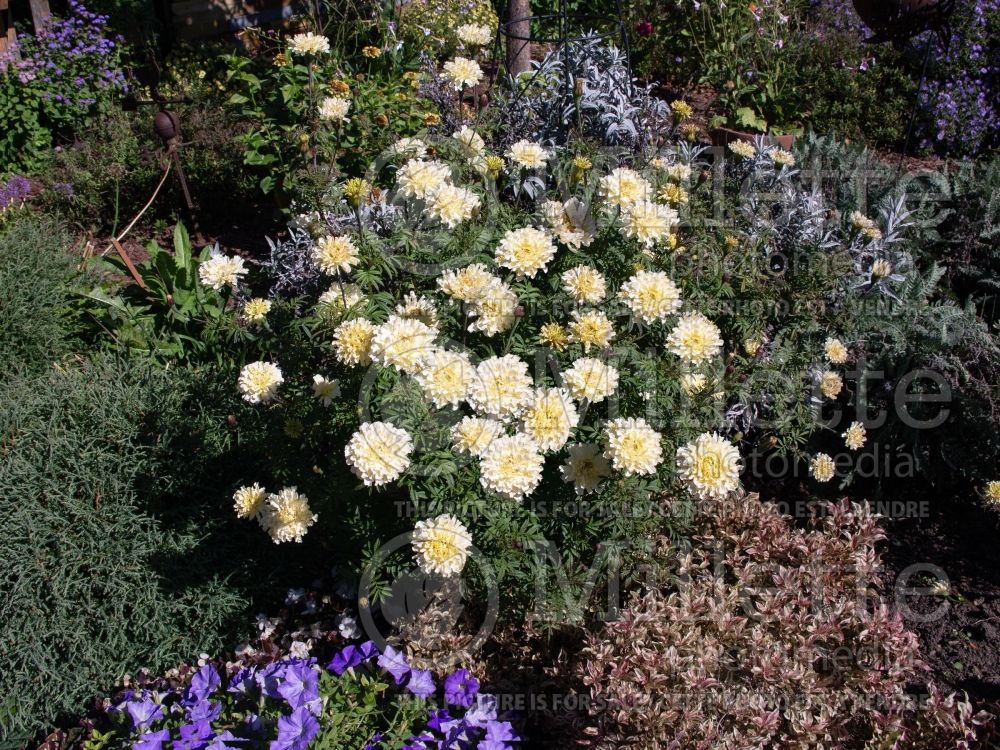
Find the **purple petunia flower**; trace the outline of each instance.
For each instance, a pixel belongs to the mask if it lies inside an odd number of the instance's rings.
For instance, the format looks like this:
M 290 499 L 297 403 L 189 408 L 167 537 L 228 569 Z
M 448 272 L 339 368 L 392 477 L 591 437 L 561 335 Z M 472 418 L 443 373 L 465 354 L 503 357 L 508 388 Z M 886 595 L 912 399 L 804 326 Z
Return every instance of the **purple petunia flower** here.
M 405 659 L 405 655 L 391 646 L 387 645 L 383 653 L 377 660 L 377 664 L 392 675 L 397 685 L 402 683 L 402 682 L 410 671 L 410 667 Z
M 246 694 L 256 685 L 255 672 L 254 667 L 246 667 L 239 670 L 230 682 L 226 692 L 234 693 Z
M 304 706 L 294 710 L 290 716 L 282 716 L 278 721 L 278 737 L 270 746 L 270 750 L 304 750 L 320 731 L 320 726 L 316 718 Z
M 377 652 L 377 648 L 373 641 L 368 641 L 358 646 L 354 645 L 350 645 L 338 652 L 327 666 L 327 669 L 339 676 L 343 674 L 347 669 L 355 667 L 374 656 Z
M 204 720 L 211 721 L 218 719 L 221 714 L 222 707 L 220 703 L 207 700 L 203 700 L 188 707 L 187 712 L 187 717 L 189 721 L 196 722 Z
M 162 705 L 153 701 L 152 699 L 146 697 L 138 701 L 129 701 L 126 705 L 126 710 L 130 716 L 135 728 L 148 727 L 154 722 L 163 718 L 163 709 Z
M 216 669 L 211 665 L 206 664 L 193 675 L 191 682 L 185 694 L 184 702 L 190 704 L 200 703 L 205 700 L 221 686 L 221 679 Z
M 376 732 L 369 741 L 364 747 L 363 750 L 374 750 L 375 745 L 381 741 L 382 737 L 382 733 Z
M 463 720 L 467 725 L 480 728 L 484 728 L 488 726 L 489 722 L 497 720 L 498 716 L 497 711 L 497 700 L 495 696 L 488 694 L 477 694 L 474 700 L 474 706 L 464 714 Z
M 445 681 L 445 701 L 449 704 L 467 708 L 471 706 L 479 688 L 479 681 L 472 677 L 470 672 L 465 669 L 460 669 L 447 677 Z
M 407 690 L 412 694 L 421 698 L 426 698 L 434 694 L 436 689 L 430 670 L 425 670 L 411 669 L 409 679 L 406 686 Z
M 427 750 L 436 747 L 438 743 L 434 736 L 428 733 L 423 733 L 420 735 L 416 735 L 410 738 L 403 746 L 402 750 Z
M 290 707 L 296 708 L 319 702 L 319 691 L 318 687 L 319 675 L 312 667 L 309 661 L 289 665 L 284 671 L 284 679 L 277 689 L 278 693 L 287 701 Z M 310 706 L 311 710 L 316 706 Z
M 486 726 L 485 739 L 492 740 L 499 742 L 511 742 L 519 739 L 514 731 L 511 723 L 507 721 L 489 721 Z
M 229 731 L 226 730 L 217 736 L 206 746 L 206 750 L 238 750 L 238 743 L 243 743 L 248 740 L 238 738 Z
M 212 738 L 214 734 L 209 721 L 205 720 L 200 720 L 190 724 L 182 725 L 179 730 L 181 739 L 173 741 L 173 750 L 202 750 L 206 745 L 208 740 Z
M 262 692 L 266 697 L 275 698 L 281 697 L 278 691 L 280 684 L 280 680 L 283 679 L 286 665 L 279 662 L 272 662 L 256 673 L 255 678 Z
M 142 734 L 137 741 L 132 744 L 133 750 L 162 750 L 163 742 L 170 742 L 170 732 L 166 729 L 162 729 L 157 731 Z
M 443 727 L 444 723 L 449 723 L 453 721 L 447 709 L 438 709 L 431 712 L 431 717 L 428 721 L 428 727 L 436 731 L 442 732 L 446 731 Z

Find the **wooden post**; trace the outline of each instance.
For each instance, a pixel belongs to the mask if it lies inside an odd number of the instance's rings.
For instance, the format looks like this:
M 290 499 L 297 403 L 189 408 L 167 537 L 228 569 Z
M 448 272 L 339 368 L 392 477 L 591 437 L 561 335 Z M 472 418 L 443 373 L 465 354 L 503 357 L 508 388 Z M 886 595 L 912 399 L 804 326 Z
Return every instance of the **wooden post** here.
M 530 43 L 530 21 L 527 20 L 530 15 L 530 0 L 510 0 L 508 14 L 507 65 L 508 71 L 511 75 L 516 76 L 531 69 Z
M 36 33 L 42 29 L 47 25 L 49 18 L 51 14 L 48 0 L 29 0 L 33 23 Z
M 0 0 L 0 54 L 4 53 L 14 45 L 16 38 L 15 31 L 9 8 L 9 0 Z

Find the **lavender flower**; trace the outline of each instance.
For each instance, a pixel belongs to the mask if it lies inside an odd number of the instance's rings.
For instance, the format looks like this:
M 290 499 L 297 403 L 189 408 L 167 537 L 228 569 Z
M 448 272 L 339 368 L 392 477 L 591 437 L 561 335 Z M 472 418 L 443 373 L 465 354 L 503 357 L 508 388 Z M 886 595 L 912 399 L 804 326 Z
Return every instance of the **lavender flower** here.
M 460 669 L 448 676 L 445 681 L 445 700 L 449 704 L 466 708 L 470 708 L 479 689 L 480 682 L 472 677 L 470 672 L 465 669 Z
M 412 694 L 418 697 L 426 698 L 434 694 L 436 689 L 430 670 L 424 670 L 412 669 L 410 672 L 410 678 L 406 686 L 407 690 Z
M 305 750 L 320 731 L 320 726 L 318 721 L 306 707 L 301 707 L 294 710 L 290 716 L 283 716 L 278 721 L 278 738 L 270 745 L 270 750 Z
M 391 646 L 387 645 L 382 655 L 378 656 L 377 664 L 392 675 L 397 685 L 402 683 L 405 678 L 410 671 L 410 667 L 406 661 L 404 655 Z

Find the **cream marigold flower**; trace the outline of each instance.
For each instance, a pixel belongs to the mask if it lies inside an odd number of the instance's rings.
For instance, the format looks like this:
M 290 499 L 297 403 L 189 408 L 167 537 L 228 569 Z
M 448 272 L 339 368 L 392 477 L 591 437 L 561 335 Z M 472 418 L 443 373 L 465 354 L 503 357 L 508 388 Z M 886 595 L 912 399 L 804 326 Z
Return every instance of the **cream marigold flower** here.
M 723 344 L 720 331 L 716 325 L 701 313 L 689 313 L 682 316 L 667 338 L 667 346 L 668 350 L 680 357 L 684 362 L 693 365 L 697 365 L 709 358 L 715 356 L 721 351 Z
M 526 140 L 520 140 L 511 146 L 506 155 L 510 160 L 525 168 L 532 169 L 539 169 L 545 166 L 546 162 L 550 157 L 549 153 L 537 143 Z
M 371 344 L 371 356 L 373 361 L 384 366 L 392 366 L 409 374 L 415 373 L 427 357 L 432 353 L 437 332 L 422 322 L 393 315 L 384 323 L 376 328 Z
M 564 272 L 561 277 L 563 289 L 572 296 L 576 302 L 588 304 L 596 304 L 602 302 L 606 295 L 606 281 L 604 275 L 589 266 L 577 266 Z
M 396 183 L 400 191 L 405 197 L 415 199 L 425 199 L 438 189 L 451 182 L 451 170 L 447 165 L 436 161 L 424 161 L 416 159 L 412 159 L 403 164 L 397 172 Z
M 680 381 L 682 392 L 689 396 L 695 395 L 703 390 L 707 384 L 707 379 L 704 374 L 696 373 L 687 373 L 681 376 Z
M 353 208 L 358 208 L 371 192 L 372 188 L 371 184 L 366 179 L 355 177 L 347 180 L 344 185 L 343 194 L 348 204 Z
M 333 402 L 341 393 L 338 381 L 328 379 L 324 376 L 316 373 L 313 378 L 313 396 L 325 407 L 329 407 Z
M 544 388 L 536 390 L 532 401 L 522 416 L 521 431 L 534 439 L 542 452 L 560 450 L 569 438 L 571 431 L 577 426 L 579 418 L 576 407 L 565 389 L 557 388 Z
M 721 499 L 740 488 L 739 476 L 742 469 L 742 463 L 738 449 L 727 440 L 716 433 L 704 433 L 677 450 L 677 460 L 678 474 L 695 496 L 701 499 Z
M 836 471 L 836 467 L 832 457 L 825 453 L 818 453 L 811 459 L 809 470 L 812 477 L 820 482 L 827 482 L 834 478 Z
M 824 346 L 825 355 L 828 361 L 833 364 L 842 364 L 846 362 L 848 358 L 848 349 L 839 339 L 831 337 L 826 339 Z
M 612 323 L 602 311 L 593 310 L 584 312 L 575 309 L 571 314 L 572 319 L 569 325 L 570 341 L 582 344 L 585 353 L 589 353 L 591 347 L 606 348 L 615 337 L 615 333 Z
M 275 543 L 295 541 L 300 542 L 309 529 L 316 521 L 318 516 L 312 513 L 306 496 L 298 492 L 294 486 L 269 495 L 263 513 L 260 518 L 260 524 L 269 534 Z
M 253 298 L 244 304 L 242 312 L 244 320 L 250 323 L 259 323 L 265 320 L 271 309 L 272 305 L 272 301 L 261 298 Z
M 795 158 L 791 153 L 783 149 L 778 148 L 770 152 L 770 157 L 775 164 L 784 167 L 791 167 L 795 165 Z
M 547 200 L 543 205 L 543 213 L 546 223 L 554 233 L 557 239 L 568 247 L 575 249 L 589 246 L 594 241 L 596 230 L 596 223 L 587 206 L 579 199 L 574 197 L 563 203 L 557 201 Z
M 569 337 L 565 328 L 557 323 L 551 322 L 542 325 L 539 331 L 539 342 L 550 347 L 557 351 L 562 351 L 569 343 Z
M 745 159 L 753 158 L 756 154 L 756 148 L 749 142 L 741 140 L 730 141 L 728 145 L 730 151 L 735 154 Z
M 336 359 L 343 364 L 350 366 L 359 365 L 367 365 L 372 362 L 371 353 L 371 347 L 377 329 L 370 321 L 363 319 L 356 319 L 343 322 L 335 329 L 333 337 L 333 346 Z
M 544 270 L 555 255 L 556 249 L 550 236 L 545 231 L 532 227 L 524 227 L 519 229 L 507 231 L 497 249 L 495 254 L 498 265 L 513 270 L 520 277 L 533 278 L 539 270 Z
M 366 298 L 360 286 L 353 283 L 336 283 L 329 289 L 321 294 L 318 301 L 321 306 L 328 306 L 339 312 L 351 309 L 365 302 Z
M 482 46 L 489 44 L 492 40 L 493 36 L 489 26 L 481 24 L 464 24 L 457 27 L 456 32 L 457 38 L 467 45 Z
M 890 262 L 882 257 L 874 261 L 871 271 L 872 278 L 876 280 L 882 279 L 888 277 L 892 272 L 892 266 Z
M 655 474 L 662 459 L 661 434 L 651 428 L 643 418 L 619 418 L 610 421 L 606 428 L 606 443 L 604 455 L 615 469 L 623 472 L 626 476 Z
M 850 449 L 855 450 L 859 450 L 866 444 L 867 438 L 866 430 L 862 422 L 858 421 L 854 421 L 842 435 L 845 441 L 845 445 Z
M 455 90 L 460 90 L 466 87 L 473 87 L 480 83 L 485 75 L 476 61 L 456 55 L 456 58 L 443 64 L 444 73 L 451 83 Z
M 671 180 L 678 183 L 683 183 L 690 179 L 692 173 L 692 169 L 688 164 L 682 163 L 676 163 L 670 165 L 665 168 L 666 176 Z
M 519 416 L 531 401 L 533 395 L 532 380 L 528 373 L 528 365 L 513 354 L 500 357 L 495 356 L 484 360 L 477 366 L 475 375 L 469 387 L 468 401 L 475 411 L 500 420 L 507 420 Z
M 293 36 L 289 43 L 289 51 L 294 55 L 315 55 L 330 52 L 330 47 L 329 40 L 324 36 L 308 32 L 310 33 L 300 33 Z
M 331 97 L 325 97 L 321 102 L 318 109 L 319 118 L 324 121 L 336 123 L 341 123 L 346 121 L 351 105 L 351 100 L 337 96 Z
M 520 433 L 512 436 L 499 437 L 486 448 L 480 460 L 480 482 L 485 489 L 513 500 L 520 500 L 535 490 L 541 480 L 544 460 L 535 441 L 528 436 Z
M 592 444 L 577 444 L 569 447 L 567 451 L 567 461 L 559 468 L 564 481 L 573 483 L 576 494 L 581 495 L 595 492 L 599 487 L 603 479 L 610 476 L 611 470 L 609 462 L 600 452 L 599 446 Z
M 496 278 L 470 306 L 468 311 L 471 321 L 467 329 L 471 332 L 480 332 L 487 336 L 492 336 L 509 329 L 515 323 L 518 300 L 515 292 Z
M 592 403 L 596 403 L 602 401 L 617 390 L 619 379 L 619 374 L 617 369 L 594 358 L 584 357 L 576 360 L 570 368 L 563 373 L 563 383 L 573 397 L 579 401 L 585 400 Z
M 467 528 L 451 514 L 443 514 L 431 519 L 417 522 L 411 542 L 418 566 L 424 573 L 446 576 L 452 576 L 461 572 L 466 564 L 472 542 L 471 536 Z
M 995 480 L 988 482 L 985 488 L 985 495 L 988 500 L 994 503 L 1000 503 L 1000 480 Z
M 472 381 L 475 376 L 475 370 L 467 354 L 437 348 L 425 360 L 415 375 L 417 381 L 427 398 L 438 408 L 449 406 L 455 408 L 465 399 Z
M 489 272 L 483 263 L 475 263 L 462 269 L 445 271 L 437 281 L 438 287 L 451 298 L 468 303 L 476 302 L 488 293 L 494 284 L 502 284 L 501 280 Z
M 422 139 L 415 137 L 405 137 L 396 141 L 390 149 L 390 153 L 394 156 L 404 157 L 418 162 L 428 155 L 428 146 Z
M 345 448 L 346 461 L 352 472 L 361 479 L 366 486 L 382 486 L 399 478 L 410 465 L 410 458 L 413 448 L 412 438 L 407 431 L 384 421 L 362 423 L 350 439 Z
M 827 398 L 834 399 L 839 395 L 843 387 L 843 379 L 839 374 L 832 371 L 824 371 L 820 376 L 819 384 L 821 393 Z
M 247 364 L 242 370 L 238 380 L 238 388 L 244 400 L 253 404 L 269 402 L 277 396 L 278 389 L 284 380 L 281 370 L 277 365 L 268 362 L 258 361 Z
M 671 182 L 663 186 L 658 193 L 658 197 L 661 202 L 674 206 L 686 204 L 689 202 L 689 194 L 679 185 Z
M 327 236 L 318 240 L 312 252 L 312 259 L 321 272 L 330 275 L 335 275 L 340 272 L 349 273 L 359 261 L 358 248 L 348 236 Z
M 504 433 L 504 425 L 496 420 L 485 418 L 466 416 L 451 429 L 452 443 L 457 450 L 479 457 L 493 441 Z
M 429 298 L 411 291 L 406 294 L 401 302 L 396 305 L 395 312 L 399 317 L 418 320 L 431 328 L 437 329 L 438 323 L 438 314 L 433 301 Z
M 637 319 L 648 324 L 661 320 L 677 312 L 681 305 L 681 297 L 679 288 L 665 273 L 656 271 L 640 271 L 623 284 L 619 292 L 619 296 L 629 308 Z
M 238 518 L 247 519 L 259 517 L 263 513 L 267 494 L 266 490 L 260 484 L 256 483 L 250 486 L 240 486 L 233 495 L 235 512 Z
M 467 149 L 474 154 L 481 154 L 485 148 L 485 143 L 482 137 L 474 130 L 467 126 L 463 126 L 461 129 L 452 134 L 452 138 Z
M 470 218 L 478 209 L 481 203 L 480 196 L 468 189 L 446 184 L 439 187 L 428 196 L 425 212 L 429 217 L 440 222 L 449 228 L 453 228 L 462 222 Z
M 361 51 L 363 56 L 370 59 L 378 58 L 382 53 L 381 48 L 374 46 L 369 45 L 364 47 L 363 47 Z
M 619 167 L 600 179 L 600 193 L 602 197 L 609 205 L 622 208 L 629 206 L 639 201 L 648 201 L 652 194 L 652 185 L 633 169 L 625 167 Z
M 635 239 L 645 246 L 650 247 L 670 236 L 672 229 L 680 222 L 677 212 L 673 209 L 653 201 L 645 200 L 639 200 L 624 207 L 621 218 L 623 232 L 627 237 Z
M 247 272 L 243 259 L 238 256 L 226 256 L 214 250 L 208 259 L 201 263 L 198 268 L 199 278 L 201 283 L 217 291 L 228 285 L 231 289 L 236 290 L 241 279 Z

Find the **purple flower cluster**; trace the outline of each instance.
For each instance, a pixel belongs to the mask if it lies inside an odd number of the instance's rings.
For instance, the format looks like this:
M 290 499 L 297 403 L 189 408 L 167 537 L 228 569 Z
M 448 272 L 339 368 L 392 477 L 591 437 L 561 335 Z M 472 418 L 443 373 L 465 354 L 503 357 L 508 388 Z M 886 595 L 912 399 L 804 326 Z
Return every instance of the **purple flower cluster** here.
M 6 184 L 0 185 L 0 211 L 10 207 L 17 207 L 21 205 L 26 201 L 30 194 L 30 183 L 24 176 L 14 176 L 9 179 Z

